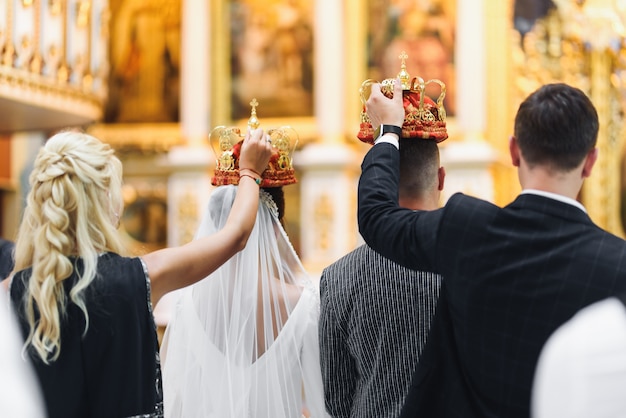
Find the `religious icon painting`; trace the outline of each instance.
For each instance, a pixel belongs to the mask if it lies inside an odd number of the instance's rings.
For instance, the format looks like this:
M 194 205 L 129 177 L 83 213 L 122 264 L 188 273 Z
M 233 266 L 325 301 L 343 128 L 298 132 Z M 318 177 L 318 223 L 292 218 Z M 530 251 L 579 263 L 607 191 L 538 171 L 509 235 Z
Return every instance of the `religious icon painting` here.
M 264 118 L 300 118 L 313 116 L 313 25 L 312 20 L 314 3 L 307 0 L 232 0 L 228 3 L 230 15 L 230 67 L 232 79 L 231 108 L 231 121 L 246 118 L 249 111 L 249 103 L 252 98 L 257 98 L 262 107 Z
M 368 57 L 368 79 L 381 80 L 395 76 L 400 68 L 400 56 L 404 50 L 407 54 L 406 67 L 411 77 L 419 76 L 425 80 L 439 79 L 448 87 L 444 104 L 449 116 L 453 116 L 455 112 L 454 63 L 454 49 L 456 0 L 431 0 L 417 1 L 395 0 L 369 0 Z M 433 85 L 434 90 L 426 93 L 435 100 L 439 94 L 438 88 Z

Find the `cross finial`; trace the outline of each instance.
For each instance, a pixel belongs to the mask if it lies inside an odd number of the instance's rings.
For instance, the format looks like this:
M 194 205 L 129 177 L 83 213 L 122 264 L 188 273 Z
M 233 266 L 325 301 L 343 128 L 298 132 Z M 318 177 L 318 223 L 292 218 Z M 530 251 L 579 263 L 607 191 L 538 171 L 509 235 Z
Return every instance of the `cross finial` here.
M 248 126 L 252 129 L 257 129 L 260 123 L 257 118 L 256 108 L 259 104 L 255 97 L 249 103 L 252 108 L 251 111 L 251 116 L 249 120 L 248 121 Z
M 406 68 L 406 59 L 408 59 L 408 54 L 404 51 L 402 51 L 398 58 L 401 59 L 401 69 L 397 76 L 400 80 L 402 85 L 403 90 L 409 90 L 410 88 L 410 76 L 407 71 Z

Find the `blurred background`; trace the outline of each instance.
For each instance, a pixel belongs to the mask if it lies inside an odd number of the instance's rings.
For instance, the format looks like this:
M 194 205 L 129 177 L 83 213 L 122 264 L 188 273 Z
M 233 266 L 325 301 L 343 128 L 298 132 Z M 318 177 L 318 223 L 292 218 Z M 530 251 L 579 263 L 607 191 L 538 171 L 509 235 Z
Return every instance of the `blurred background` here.
M 317 278 L 322 269 L 361 243 L 356 221 L 356 190 L 362 157 L 369 147 L 357 140 L 362 105 L 358 91 L 363 80 L 394 78 L 400 70 L 403 54 L 409 75 L 444 81 L 449 139 L 441 144 L 442 160 L 448 174 L 443 201 L 458 190 L 505 206 L 519 193 L 519 186 L 508 156 L 508 142 L 517 106 L 523 98 L 542 84 L 560 81 L 578 86 L 591 97 L 600 115 L 599 160 L 580 197 L 596 224 L 624 237 L 626 175 L 624 165 L 624 112 L 626 85 L 626 0 L 111 0 L 0 0 L 0 237 L 14 239 L 28 189 L 27 179 L 38 148 L 57 130 L 76 126 L 113 145 L 124 164 L 126 206 L 121 225 L 129 254 L 140 254 L 168 245 L 179 245 L 191 240 L 212 188 L 210 181 L 216 158 L 208 136 L 215 126 L 238 126 L 244 131 L 252 99 L 258 100 L 257 115 L 264 129 L 289 125 L 299 134 L 292 153 L 299 183 L 285 188 L 287 203 L 287 232 L 310 274 Z M 436 100 L 440 90 L 426 92 Z

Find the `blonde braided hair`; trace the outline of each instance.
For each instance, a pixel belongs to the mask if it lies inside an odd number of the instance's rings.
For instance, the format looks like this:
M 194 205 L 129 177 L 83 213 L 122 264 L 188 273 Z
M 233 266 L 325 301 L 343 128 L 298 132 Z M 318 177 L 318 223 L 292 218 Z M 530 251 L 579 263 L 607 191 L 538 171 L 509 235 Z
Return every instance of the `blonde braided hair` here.
M 122 204 L 121 187 L 122 167 L 112 148 L 92 136 L 77 131 L 65 131 L 51 137 L 37 155 L 34 168 L 30 176 L 30 190 L 24 215 L 18 234 L 15 253 L 15 272 L 32 266 L 24 298 L 25 313 L 30 329 L 24 347 L 31 346 L 46 364 L 57 359 L 60 353 L 61 320 L 65 314 L 68 301 L 62 283 L 73 274 L 74 266 L 68 256 L 76 256 L 82 258 L 84 269 L 69 293 L 69 297 L 85 314 L 85 334 L 89 326 L 88 310 L 84 300 L 84 291 L 96 277 L 98 254 L 108 251 L 121 252 L 122 248 L 117 231 Z

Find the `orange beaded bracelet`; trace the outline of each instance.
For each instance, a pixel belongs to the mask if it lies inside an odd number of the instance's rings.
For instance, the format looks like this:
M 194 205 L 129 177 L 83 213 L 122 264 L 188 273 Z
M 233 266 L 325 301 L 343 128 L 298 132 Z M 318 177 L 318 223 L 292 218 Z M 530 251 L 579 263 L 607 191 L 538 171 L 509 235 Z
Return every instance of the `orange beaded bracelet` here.
M 244 177 L 248 177 L 254 180 L 256 184 L 260 186 L 261 182 L 261 178 L 257 178 L 249 174 L 240 174 L 240 178 Z

